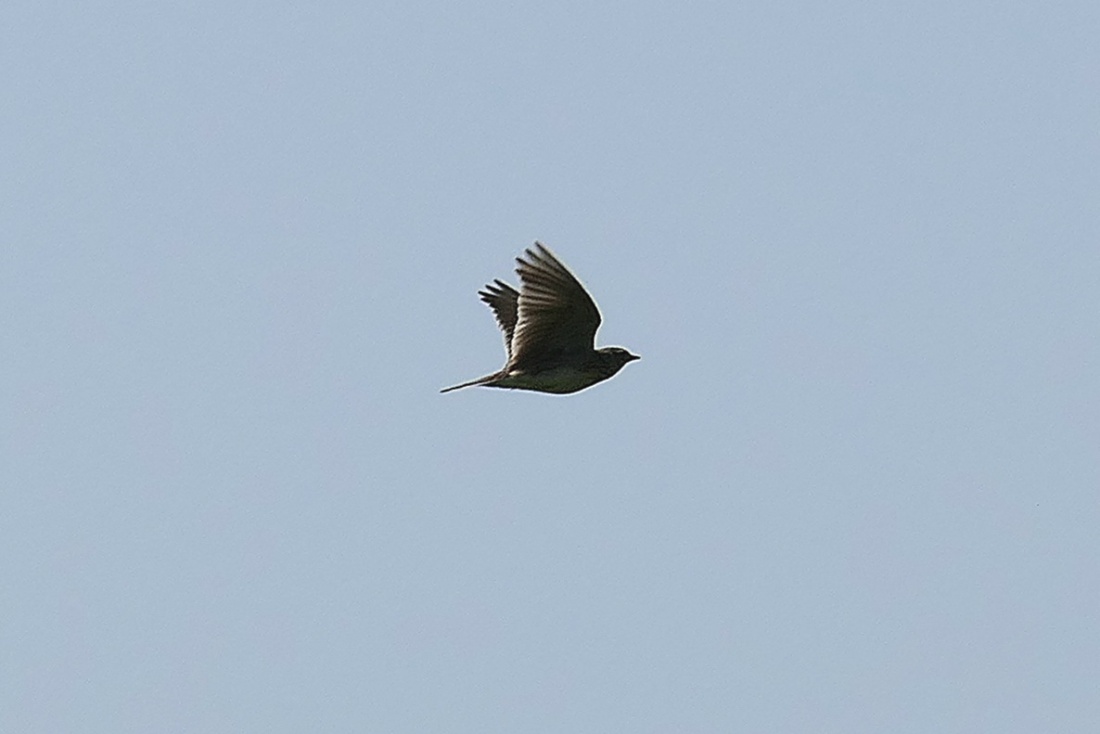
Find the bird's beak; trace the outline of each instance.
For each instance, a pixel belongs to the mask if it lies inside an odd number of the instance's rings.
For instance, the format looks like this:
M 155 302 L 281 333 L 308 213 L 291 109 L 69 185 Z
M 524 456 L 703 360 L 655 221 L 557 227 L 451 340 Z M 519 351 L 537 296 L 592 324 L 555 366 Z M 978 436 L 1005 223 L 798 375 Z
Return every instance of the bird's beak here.
M 629 354 L 629 358 L 628 361 L 640 360 L 641 358 L 640 356 L 632 354 Z

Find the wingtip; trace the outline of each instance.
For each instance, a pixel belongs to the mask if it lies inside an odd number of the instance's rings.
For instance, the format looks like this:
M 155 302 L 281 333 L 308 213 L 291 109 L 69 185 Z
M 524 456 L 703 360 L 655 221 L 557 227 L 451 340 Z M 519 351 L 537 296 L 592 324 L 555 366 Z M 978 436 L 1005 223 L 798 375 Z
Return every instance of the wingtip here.
M 524 254 L 516 258 L 517 264 L 521 267 L 533 267 L 539 264 L 560 264 L 560 262 L 556 257 L 551 250 L 537 239 L 532 246 L 525 249 Z M 528 260 L 523 259 L 525 255 Z

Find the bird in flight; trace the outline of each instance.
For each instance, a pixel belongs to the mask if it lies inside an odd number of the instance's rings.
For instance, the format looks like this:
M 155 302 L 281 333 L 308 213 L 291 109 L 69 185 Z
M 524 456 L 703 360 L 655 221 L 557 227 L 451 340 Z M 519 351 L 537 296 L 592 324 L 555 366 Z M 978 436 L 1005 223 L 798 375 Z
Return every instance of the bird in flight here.
M 520 292 L 499 279 L 485 286 L 478 295 L 493 311 L 504 337 L 507 359 L 505 366 L 497 373 L 440 390 L 446 392 L 472 386 L 496 387 L 562 394 L 577 392 L 613 376 L 627 363 L 641 358 L 620 347 L 595 348 L 595 334 L 602 320 L 596 304 L 578 280 L 545 246 L 536 241 L 516 262 L 521 285 Z

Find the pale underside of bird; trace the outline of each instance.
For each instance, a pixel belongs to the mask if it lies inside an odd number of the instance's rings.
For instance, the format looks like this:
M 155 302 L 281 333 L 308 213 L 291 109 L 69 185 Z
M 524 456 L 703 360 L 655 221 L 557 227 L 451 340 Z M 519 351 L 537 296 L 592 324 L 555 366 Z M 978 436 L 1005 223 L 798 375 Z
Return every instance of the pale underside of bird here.
M 504 337 L 507 359 L 505 366 L 499 372 L 441 390 L 446 392 L 472 386 L 508 388 L 560 394 L 576 392 L 614 376 L 626 363 L 640 358 L 621 347 L 595 348 L 595 337 L 601 318 L 595 302 L 571 272 L 542 243 L 537 242 L 515 261 L 521 284 L 520 291 L 497 279 L 479 292 L 479 296 L 493 311 Z

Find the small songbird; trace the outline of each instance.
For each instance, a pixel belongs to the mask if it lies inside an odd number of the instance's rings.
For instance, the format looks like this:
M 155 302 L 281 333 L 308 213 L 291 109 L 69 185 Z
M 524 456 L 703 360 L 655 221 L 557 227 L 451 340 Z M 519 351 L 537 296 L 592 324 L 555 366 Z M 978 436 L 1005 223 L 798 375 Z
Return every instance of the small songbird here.
M 615 375 L 626 363 L 641 358 L 620 347 L 594 348 L 595 336 L 601 320 L 596 304 L 573 274 L 541 243 L 535 242 L 517 261 L 517 273 L 521 281 L 521 291 L 499 280 L 485 286 L 478 296 L 491 307 L 504 337 L 508 361 L 499 372 L 468 382 L 442 389 L 446 392 L 470 386 L 481 386 L 520 389 L 561 394 L 577 392 Z

